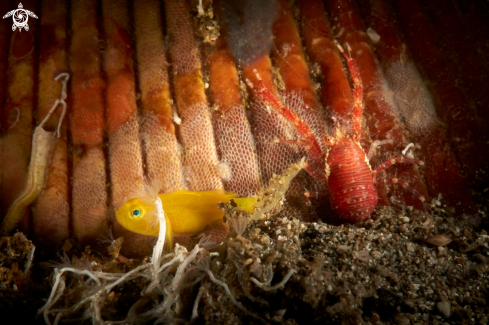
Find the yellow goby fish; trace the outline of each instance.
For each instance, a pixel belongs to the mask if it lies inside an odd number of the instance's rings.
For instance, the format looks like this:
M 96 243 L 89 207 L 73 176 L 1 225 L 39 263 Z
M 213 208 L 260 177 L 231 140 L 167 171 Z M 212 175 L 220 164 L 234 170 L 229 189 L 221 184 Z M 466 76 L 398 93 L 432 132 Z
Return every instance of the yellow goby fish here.
M 202 192 L 196 192 L 185 190 L 162 194 L 158 195 L 161 199 L 167 225 L 166 238 L 171 244 L 173 236 L 191 236 L 198 233 L 203 230 L 208 223 L 223 218 L 223 211 L 216 206 L 221 202 L 227 202 L 233 199 L 241 209 L 252 213 L 253 207 L 257 200 L 255 197 L 245 198 L 237 198 L 237 194 L 222 190 L 218 190 Z M 154 200 L 150 194 L 142 197 L 133 198 L 128 200 L 115 211 L 117 221 L 126 229 L 143 235 L 158 236 L 159 230 L 159 225 L 157 213 Z

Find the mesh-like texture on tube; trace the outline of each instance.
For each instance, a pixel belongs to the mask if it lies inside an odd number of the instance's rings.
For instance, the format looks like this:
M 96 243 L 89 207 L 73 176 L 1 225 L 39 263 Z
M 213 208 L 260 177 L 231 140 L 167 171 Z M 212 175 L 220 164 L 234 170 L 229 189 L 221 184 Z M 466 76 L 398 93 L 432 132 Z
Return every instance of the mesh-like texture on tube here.
M 104 62 L 104 67 L 108 81 L 106 95 L 107 110 L 106 123 L 109 141 L 109 161 L 112 199 L 111 197 L 112 209 L 123 203 L 128 199 L 141 187 L 143 178 L 142 155 L 139 133 L 138 113 L 136 103 L 135 78 L 133 68 L 131 41 L 130 36 L 128 2 L 124 1 L 117 2 L 105 0 L 102 2 L 103 24 L 106 48 Z M 152 239 L 126 230 L 118 223 L 114 221 L 114 232 L 117 237 L 122 236 L 133 245 L 124 245 L 121 252 L 127 256 L 145 255 L 151 253 Z
M 249 196 L 256 195 L 259 189 L 259 176 L 254 139 L 251 133 L 250 126 L 243 106 L 238 106 L 221 115 L 216 112 L 214 118 L 215 133 L 219 151 L 221 153 L 219 166 L 222 168 L 218 171 L 225 184 L 226 190 L 236 193 L 241 196 Z
M 94 147 L 87 151 L 84 156 L 73 169 L 73 194 L 72 198 L 73 214 L 73 234 L 82 244 L 91 242 L 107 231 L 107 201 L 106 178 L 106 171 L 105 160 L 103 152 L 100 148 Z
M 72 106 L 70 113 L 70 129 L 73 148 L 72 187 L 72 216 L 73 236 L 78 239 L 81 244 L 93 243 L 100 234 L 106 232 L 107 222 L 107 213 L 106 160 L 103 152 L 104 110 L 103 90 L 106 88 L 101 69 L 101 56 L 99 50 L 99 32 L 97 28 L 97 1 L 93 0 L 88 1 L 74 0 L 71 4 L 72 18 L 71 16 L 72 32 L 70 52 L 71 58 L 71 88 L 68 95 L 71 99 Z
M 162 22 L 162 14 L 160 1 L 154 0 L 139 0 L 134 3 L 135 29 L 139 82 L 143 111 L 142 115 L 140 132 L 145 153 L 147 174 L 150 179 L 161 185 L 160 192 L 163 193 L 176 191 L 184 188 L 181 161 L 181 151 L 177 142 L 172 117 L 173 112 L 168 73 L 168 65 L 166 60 Z
M 197 47 L 194 35 L 193 26 L 190 15 L 190 7 L 187 1 L 171 1 L 167 0 L 165 3 L 165 12 L 167 20 L 168 35 L 169 35 L 170 52 L 174 66 L 173 74 L 180 74 L 182 75 L 190 73 L 201 68 L 200 56 L 198 47 Z
M 184 149 L 184 164 L 183 173 L 185 181 L 189 188 L 194 191 L 204 191 L 223 188 L 222 182 L 217 172 L 218 163 L 217 156 L 209 110 L 207 103 L 201 103 L 185 109 L 181 114 L 182 124 L 180 127 L 180 133 Z
M 193 24 L 189 12 L 189 4 L 185 1 L 165 1 L 167 24 L 170 45 L 169 49 L 172 61 L 173 76 L 177 106 L 181 121 L 179 132 L 180 138 L 184 149 L 183 172 L 185 182 L 189 189 L 195 191 L 204 191 L 224 188 L 222 182 L 217 172 L 218 164 L 217 155 L 211 120 L 211 116 L 205 93 L 202 77 L 199 49 L 197 45 L 193 31 Z
M 412 62 L 404 62 L 398 61 L 387 65 L 384 69 L 385 75 L 391 90 L 394 101 L 396 110 L 411 131 L 418 134 L 422 133 L 428 129 L 433 127 L 437 120 L 436 113 L 432 98 L 418 71 Z

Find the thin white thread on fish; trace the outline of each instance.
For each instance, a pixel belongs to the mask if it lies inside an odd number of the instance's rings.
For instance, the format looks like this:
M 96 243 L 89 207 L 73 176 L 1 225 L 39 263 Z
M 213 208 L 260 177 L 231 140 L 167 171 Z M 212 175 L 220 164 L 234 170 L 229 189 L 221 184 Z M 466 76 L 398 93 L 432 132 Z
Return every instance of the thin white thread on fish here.
M 157 242 L 154 247 L 153 251 L 152 260 L 153 265 L 155 270 L 158 270 L 162 254 L 165 241 L 166 229 L 166 221 L 162 205 L 162 201 L 158 195 L 154 195 L 154 201 L 157 212 L 159 225 L 159 234 Z

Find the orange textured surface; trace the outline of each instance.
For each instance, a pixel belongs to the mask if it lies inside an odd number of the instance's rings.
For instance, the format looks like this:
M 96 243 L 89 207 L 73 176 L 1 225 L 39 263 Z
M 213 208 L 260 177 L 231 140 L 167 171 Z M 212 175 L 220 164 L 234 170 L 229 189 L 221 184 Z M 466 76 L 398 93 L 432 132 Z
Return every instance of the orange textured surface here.
M 372 4 L 367 20 L 370 25 L 380 36 L 380 41 L 374 45 L 380 57 L 386 78 L 394 94 L 393 98 L 397 105 L 397 111 L 409 131 L 410 139 L 421 145 L 418 157 L 425 161 L 424 176 L 431 196 L 436 196 L 440 193 L 452 205 L 463 211 L 470 212 L 473 208 L 473 203 L 468 193 L 468 185 L 465 179 L 461 176 L 462 172 L 453 152 L 447 149 L 449 145 L 442 126 L 437 118 L 433 100 L 416 67 L 410 54 L 405 47 L 397 26 L 392 18 L 394 14 L 386 3 L 379 1 Z
M 148 178 L 161 184 L 160 192 L 170 192 L 185 189 L 181 167 L 181 149 L 176 137 L 175 127 L 173 123 L 173 111 L 168 72 L 168 65 L 165 54 L 164 33 L 162 27 L 161 2 L 156 0 L 149 1 L 141 0 L 134 3 L 134 19 L 139 79 L 139 85 L 141 93 L 142 115 L 140 126 L 140 133 L 146 160 L 146 170 Z
M 18 29 L 12 33 L 8 62 L 8 66 L 5 78 L 7 84 L 6 88 L 5 99 L 2 106 L 2 117 L 5 135 L 2 141 L 2 156 L 0 160 L 2 169 L 1 210 L 6 212 L 9 207 L 23 190 L 27 179 L 27 170 L 30 158 L 30 151 L 33 126 L 33 118 L 35 84 L 34 80 L 36 51 L 34 41 L 34 36 L 38 29 L 38 21 L 33 19 L 29 31 L 22 32 Z M 19 227 L 25 231 L 29 228 L 28 210 Z M 23 4 L 25 9 L 35 11 L 37 1 L 27 1 Z
M 390 98 L 385 92 L 385 80 L 377 60 L 364 32 L 365 28 L 358 8 L 354 2 L 349 0 L 340 0 L 336 1 L 329 1 L 326 6 L 328 10 L 334 33 L 339 33 L 338 40 L 342 45 L 348 43 L 351 47 L 351 55 L 358 65 L 364 93 L 364 115 L 371 141 L 392 140 L 391 144 L 384 144 L 379 148 L 380 157 L 374 157 L 370 164 L 374 166 L 384 161 L 394 153 L 398 155 L 409 143 L 404 134 L 404 126 L 398 122 L 393 104 Z M 409 186 L 417 191 L 419 195 L 413 195 L 401 188 L 391 188 L 391 194 L 401 198 L 401 201 L 414 206 L 419 209 L 423 209 L 423 202 L 418 199 L 419 196 L 428 197 L 428 192 L 418 168 L 402 164 L 391 167 L 386 171 L 387 179 L 397 178 L 403 180 L 409 181 Z M 364 150 L 368 151 L 368 144 L 361 140 Z M 382 190 L 381 186 L 377 186 L 380 194 Z M 381 193 L 381 201 L 383 200 Z
M 179 128 L 181 140 L 184 148 L 183 173 L 185 182 L 190 190 L 201 191 L 223 189 L 223 184 L 217 172 L 217 155 L 210 113 L 203 83 L 199 48 L 193 32 L 193 24 L 191 18 L 188 14 L 190 5 L 186 2 L 165 1 L 168 32 L 170 39 L 170 50 L 176 102 L 181 123 Z
M 327 134 L 327 130 L 324 111 L 318 100 L 309 75 L 309 69 L 302 49 L 300 37 L 290 8 L 285 1 L 280 1 L 280 9 L 278 17 L 273 26 L 274 46 L 272 53 L 272 59 L 279 72 L 282 79 L 284 88 L 282 93 L 284 104 L 288 107 L 303 121 L 308 125 L 320 147 L 322 152 L 326 152 L 325 138 Z M 307 187 L 312 190 L 319 191 L 325 191 L 323 182 L 307 176 Z M 322 157 L 322 163 L 319 167 L 324 173 L 324 157 Z M 309 160 L 314 159 L 311 156 Z M 297 193 L 298 196 L 303 193 Z
M 105 109 L 104 100 L 105 82 L 102 72 L 102 57 L 99 51 L 99 32 L 97 26 L 97 1 L 72 1 L 71 12 L 71 27 L 72 33 L 70 53 L 71 88 L 68 95 L 71 103 L 70 108 L 70 131 L 73 150 L 72 154 L 71 209 L 73 236 L 83 244 L 92 243 L 95 238 L 108 227 L 107 218 L 107 206 L 108 196 L 106 188 L 106 158 L 103 151 L 105 123 L 104 113 Z
M 36 122 L 39 125 L 51 108 L 56 99 L 61 99 L 62 83 L 52 78 L 68 70 L 67 26 L 66 15 L 67 8 L 63 0 L 50 0 L 42 2 L 41 15 L 41 29 L 39 79 L 39 92 Z M 69 187 L 68 162 L 67 119 L 62 124 L 60 137 L 55 143 L 50 163 L 48 167 L 45 189 L 36 202 L 32 217 L 34 234 L 43 234 L 50 233 L 51 235 L 43 240 L 51 248 L 69 237 L 69 200 L 68 195 Z M 57 128 L 62 112 L 61 104 L 55 113 L 46 122 L 44 129 L 52 132 Z
M 208 63 L 211 98 L 213 105 L 213 118 L 220 163 L 222 169 L 221 174 L 226 190 L 237 193 L 241 196 L 247 196 L 256 195 L 260 187 L 258 165 L 255 144 L 240 92 L 238 72 L 234 61 L 224 48 L 210 54 Z
M 23 187 L 30 157 L 32 130 L 60 93 L 60 83 L 52 80 L 61 71 L 71 75 L 68 87 L 68 117 L 65 121 L 62 138 L 54 151 L 45 191 L 33 209 L 35 218 L 30 227 L 36 240 L 62 245 L 65 237 L 75 238 L 82 244 L 94 244 L 112 226 L 116 236 L 125 236 L 123 255 L 136 256 L 151 253 L 152 240 L 123 230 L 113 218 L 114 208 L 139 192 L 144 179 L 149 178 L 164 192 L 187 189 L 196 191 L 226 189 L 244 196 L 256 193 L 259 187 L 266 187 L 273 174 L 279 174 L 303 157 L 312 162 L 295 127 L 270 107 L 259 93 L 256 71 L 266 88 L 310 127 L 326 159 L 329 149 L 324 136 L 336 137 L 340 125 L 348 138 L 353 138 L 352 123 L 361 124 L 361 146 L 367 152 L 372 141 L 392 139 L 393 144 L 380 146 L 373 155 L 371 167 L 400 154 L 409 142 L 422 145 L 412 153 L 426 163 L 424 167 L 397 166 L 388 169 L 386 178 L 396 177 L 407 182 L 428 200 L 424 206 L 413 193 L 393 184 L 377 187 L 382 204 L 400 207 L 411 205 L 421 209 L 441 193 L 441 201 L 457 213 L 476 211 L 489 178 L 487 168 L 487 111 L 484 105 L 488 100 L 478 85 L 489 78 L 485 40 L 489 34 L 486 4 L 481 1 L 466 3 L 449 2 L 439 11 L 431 4 L 412 0 L 395 2 L 387 21 L 394 22 L 399 38 L 382 49 L 382 42 L 392 36 L 377 29 L 382 41 L 375 44 L 367 35 L 367 27 L 377 28 L 372 19 L 377 1 L 358 0 L 296 1 L 270 1 L 248 0 L 243 7 L 231 1 L 213 1 L 211 16 L 205 0 L 203 8 L 212 24 L 207 26 L 195 7 L 199 1 L 122 1 L 72 0 L 68 12 L 59 8 L 58 0 L 23 1 L 40 19 L 29 19 L 30 32 L 11 32 L 11 20 L 2 20 L 0 27 L 0 44 L 11 44 L 0 55 L 0 96 L 1 114 L 0 161 L 2 218 Z M 344 222 L 330 210 L 328 194 L 312 198 L 313 207 L 305 206 L 303 191 L 328 191 L 324 185 L 303 171 L 292 182 L 283 215 L 304 220 Z M 352 47 L 351 55 L 358 64 L 363 83 L 365 111 L 360 118 L 352 118 L 351 76 L 343 58 L 334 44 L 334 39 Z M 227 232 L 227 225 L 219 220 L 203 232 L 221 239 Z M 201 38 L 201 33 L 206 30 L 220 36 L 211 44 Z M 460 29 L 438 37 L 449 22 L 456 23 Z M 474 47 L 464 62 L 459 62 L 469 50 L 456 48 L 468 42 Z M 482 75 L 464 76 L 458 84 L 459 74 L 479 70 Z M 0 10 L 13 10 L 13 4 L 0 3 Z M 46 127 L 52 131 L 57 121 L 55 115 Z M 184 238 L 179 242 L 194 243 L 197 238 Z M 316 169 L 326 170 L 325 163 Z M 397 102 L 395 108 L 385 106 Z
M 352 113 L 353 101 L 347 74 L 344 69 L 340 53 L 334 43 L 334 39 L 330 25 L 326 15 L 323 3 L 319 0 L 302 0 L 297 2 L 297 6 L 299 10 L 301 33 L 306 52 L 309 56 L 312 62 L 316 62 L 319 66 L 323 75 L 320 94 L 320 100 L 324 107 L 329 107 L 331 116 L 339 120 L 336 123 L 346 129 L 357 128 L 357 125 L 351 125 L 352 121 Z
M 106 124 L 109 142 L 108 162 L 110 171 L 111 191 L 111 208 L 108 216 L 113 220 L 112 208 L 116 208 L 130 198 L 142 187 L 143 169 L 142 153 L 139 135 L 139 125 L 136 101 L 135 76 L 133 68 L 131 40 L 129 24 L 130 20 L 128 2 L 124 1 L 117 3 L 102 0 L 103 25 L 105 38 L 106 52 L 104 63 L 107 81 L 107 89 L 105 95 L 107 108 L 106 115 Z M 153 239 L 126 230 L 117 222 L 113 221 L 114 236 L 122 237 L 134 244 L 124 246 L 122 253 L 129 256 L 151 254 Z
M 72 20 L 72 32 L 70 56 L 71 84 L 71 88 L 70 97 L 72 101 L 72 108 L 70 112 L 70 118 L 71 133 L 74 145 L 82 145 L 87 149 L 102 144 L 105 121 L 104 118 L 104 105 L 102 97 L 105 86 L 105 82 L 102 75 L 101 66 L 101 57 L 99 51 L 99 33 L 97 28 L 96 13 L 96 1 L 75 1 L 72 6 L 71 10 Z

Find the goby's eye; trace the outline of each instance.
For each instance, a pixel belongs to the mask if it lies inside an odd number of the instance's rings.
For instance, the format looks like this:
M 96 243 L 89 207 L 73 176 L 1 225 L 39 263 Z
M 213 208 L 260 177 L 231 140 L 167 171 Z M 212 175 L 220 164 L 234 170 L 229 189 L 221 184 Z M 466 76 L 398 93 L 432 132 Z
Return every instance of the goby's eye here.
M 140 211 L 139 209 L 136 209 L 131 212 L 132 216 L 137 217 L 139 217 L 141 212 Z

